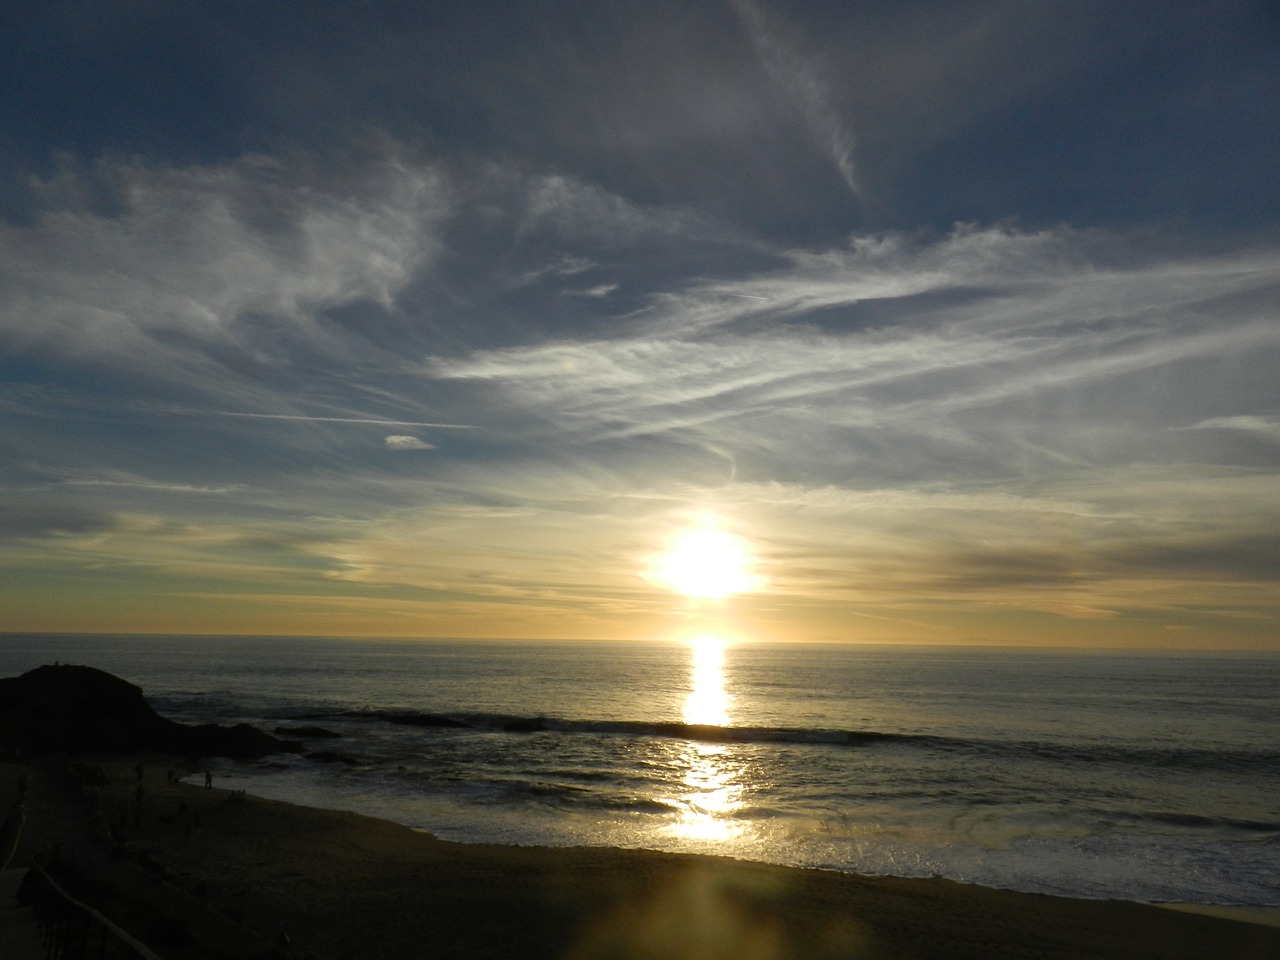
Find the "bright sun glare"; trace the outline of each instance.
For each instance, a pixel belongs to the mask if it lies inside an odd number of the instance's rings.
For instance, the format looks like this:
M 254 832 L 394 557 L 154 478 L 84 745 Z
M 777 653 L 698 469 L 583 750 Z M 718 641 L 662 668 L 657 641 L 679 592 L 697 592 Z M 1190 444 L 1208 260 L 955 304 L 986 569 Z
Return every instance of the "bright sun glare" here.
M 696 598 L 722 598 L 751 590 L 755 587 L 757 578 L 751 573 L 752 558 L 744 539 L 720 530 L 714 523 L 708 521 L 676 536 L 665 553 L 658 557 L 652 576 L 654 580 L 681 594 Z

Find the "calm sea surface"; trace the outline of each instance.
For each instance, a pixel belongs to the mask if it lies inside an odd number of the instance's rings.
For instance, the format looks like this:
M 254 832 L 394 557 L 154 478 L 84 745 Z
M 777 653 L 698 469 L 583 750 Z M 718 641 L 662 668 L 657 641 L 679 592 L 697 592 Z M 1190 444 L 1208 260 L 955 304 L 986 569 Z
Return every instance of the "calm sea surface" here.
M 138 683 L 159 712 L 183 721 L 324 727 L 342 738 L 306 741 L 307 750 L 341 753 L 349 762 L 284 756 L 249 765 L 220 760 L 213 770 L 217 784 L 279 799 L 362 812 L 420 827 L 451 840 L 541 845 L 608 845 L 713 853 L 795 865 L 899 876 L 939 875 L 990 886 L 1088 897 L 1280 906 L 1280 656 L 1162 656 L 940 648 L 651 642 L 357 641 L 314 638 L 0 637 L 0 675 L 9 676 L 55 660 L 94 665 Z

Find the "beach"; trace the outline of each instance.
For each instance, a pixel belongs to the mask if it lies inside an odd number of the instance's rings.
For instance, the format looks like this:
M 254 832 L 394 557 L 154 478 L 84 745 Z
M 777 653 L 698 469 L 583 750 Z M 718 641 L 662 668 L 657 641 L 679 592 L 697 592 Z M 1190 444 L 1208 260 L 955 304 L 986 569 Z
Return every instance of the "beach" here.
M 545 848 L 451 843 L 412 829 L 374 818 L 271 801 L 193 782 L 172 782 L 181 771 L 163 756 L 138 759 L 81 761 L 74 774 L 47 768 L 30 769 L 29 818 L 16 865 L 24 865 L 38 848 L 60 840 L 69 854 L 94 862 L 100 887 L 116 886 L 118 921 L 146 942 L 148 928 L 170 943 L 151 945 L 165 957 L 214 956 L 201 948 L 252 936 L 268 955 L 359 960 L 370 958 L 695 958 L 1046 958 L 1270 958 L 1280 955 L 1280 928 L 1126 902 L 1080 900 L 995 890 L 938 879 L 881 878 L 777 866 L 725 858 L 591 847 Z M 0 796 L 14 796 L 23 766 L 0 766 Z M 163 924 L 154 914 L 167 910 L 181 917 Z

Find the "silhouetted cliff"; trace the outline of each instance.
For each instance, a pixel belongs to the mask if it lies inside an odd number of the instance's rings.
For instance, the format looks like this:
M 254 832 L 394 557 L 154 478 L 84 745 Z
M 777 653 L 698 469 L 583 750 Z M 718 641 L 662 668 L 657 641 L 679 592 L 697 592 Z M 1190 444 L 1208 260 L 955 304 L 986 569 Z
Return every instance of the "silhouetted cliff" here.
M 104 671 L 85 666 L 57 665 L 40 667 L 20 676 L 0 679 L 0 754 L 22 755 L 104 753 L 127 754 L 151 750 L 187 757 L 221 756 L 244 759 L 282 752 L 298 752 L 301 748 L 297 742 L 281 740 L 251 726 L 184 725 L 158 715 L 143 697 L 141 688 Z

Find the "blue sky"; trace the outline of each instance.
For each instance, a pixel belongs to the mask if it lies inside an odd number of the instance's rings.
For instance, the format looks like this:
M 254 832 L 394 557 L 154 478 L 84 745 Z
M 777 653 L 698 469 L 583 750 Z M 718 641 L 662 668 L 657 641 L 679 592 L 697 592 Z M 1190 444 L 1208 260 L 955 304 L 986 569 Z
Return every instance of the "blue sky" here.
M 0 605 L 11 629 L 467 636 L 636 637 L 720 621 L 739 634 L 781 639 L 1280 648 L 1280 341 L 1279 12 L 1266 2 L 574 3 L 516 4 L 14 3 L 0 19 L 0 392 Z M 684 602 L 643 575 L 664 542 L 707 517 L 750 544 L 763 589 L 716 605 Z

